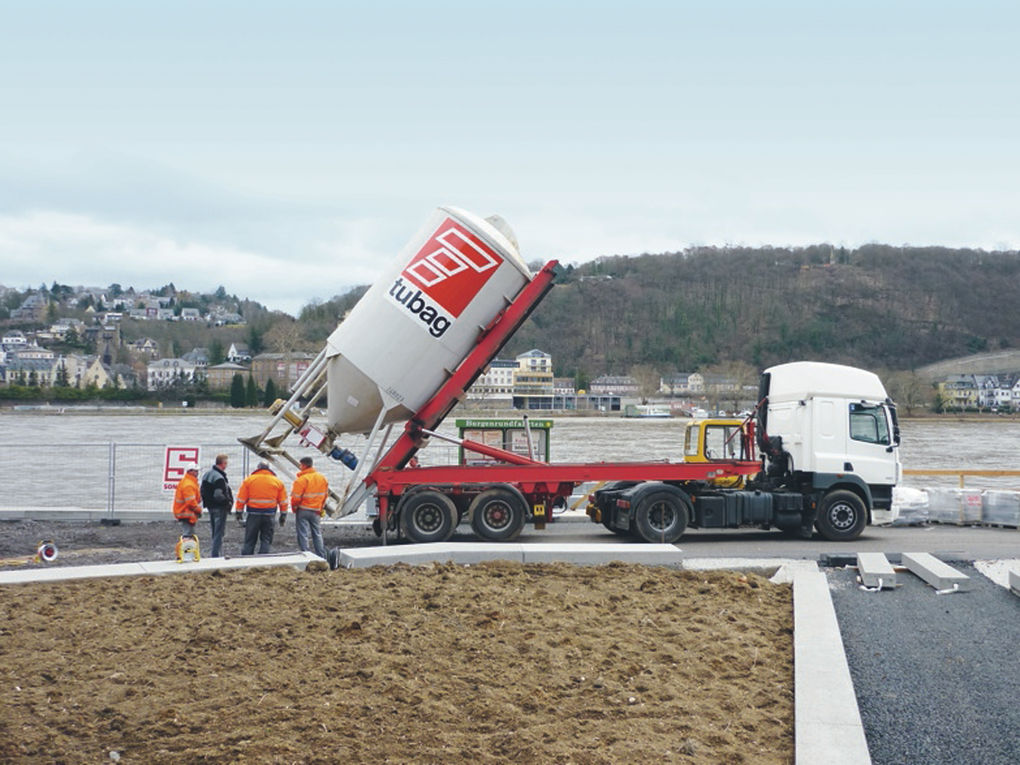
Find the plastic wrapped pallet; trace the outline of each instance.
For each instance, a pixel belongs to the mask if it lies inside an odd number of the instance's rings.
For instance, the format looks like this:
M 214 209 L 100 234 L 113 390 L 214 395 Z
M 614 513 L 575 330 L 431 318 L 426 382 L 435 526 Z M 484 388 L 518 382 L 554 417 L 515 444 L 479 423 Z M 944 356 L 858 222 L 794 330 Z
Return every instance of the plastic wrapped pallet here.
M 929 498 L 929 517 L 932 522 L 951 524 L 967 524 L 980 523 L 982 519 L 982 494 L 980 490 L 933 488 L 927 490 Z
M 995 524 L 1016 527 L 1020 527 L 1020 492 L 1012 491 L 1002 491 L 988 490 L 983 493 L 983 522 L 989 524 Z
M 928 493 L 924 490 L 898 486 L 893 488 L 892 507 L 892 525 L 898 526 L 921 525 L 929 521 L 929 500 Z

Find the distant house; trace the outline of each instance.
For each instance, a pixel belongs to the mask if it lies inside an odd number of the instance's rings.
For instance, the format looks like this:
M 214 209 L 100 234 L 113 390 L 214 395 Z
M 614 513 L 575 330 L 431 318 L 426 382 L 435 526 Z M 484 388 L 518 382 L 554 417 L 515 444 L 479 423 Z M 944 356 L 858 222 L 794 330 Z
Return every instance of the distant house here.
M 519 369 L 527 371 L 531 371 L 552 372 L 552 364 L 551 355 L 538 349 L 533 349 L 518 355 L 516 359 Z
M 0 376 L 6 385 L 22 385 L 53 386 L 59 366 L 57 359 L 25 359 L 9 357 L 0 371 Z
M 482 375 L 478 377 L 466 393 L 469 399 L 509 399 L 513 396 L 514 376 L 519 367 L 517 360 L 494 359 Z
M 246 363 L 252 361 L 252 354 L 247 344 L 236 342 L 230 345 L 226 355 L 227 360 L 236 363 Z
M 129 349 L 135 353 L 147 356 L 151 359 L 155 359 L 159 354 L 159 348 L 158 344 L 154 339 L 147 337 L 143 337 L 129 343 Z
M 6 349 L 11 350 L 16 346 L 24 346 L 28 344 L 28 340 L 24 333 L 19 330 L 9 330 L 0 338 L 0 342 Z
M 660 378 L 659 392 L 666 395 L 677 396 L 684 396 L 691 392 L 691 387 L 690 379 L 692 375 L 688 373 L 681 373 Z
M 222 390 L 229 389 L 233 383 L 234 375 L 241 374 L 246 379 L 250 370 L 249 367 L 228 361 L 223 363 L 206 367 L 205 374 L 208 385 L 211 390 Z
M 169 388 L 176 383 L 189 383 L 194 381 L 196 372 L 196 365 L 181 358 L 165 358 L 150 362 L 147 366 L 147 390 L 154 391 Z
M 182 356 L 183 359 L 192 363 L 197 367 L 203 368 L 208 366 L 208 350 L 203 347 L 197 347 Z
M 42 321 L 48 306 L 48 299 L 38 292 L 33 292 L 25 297 L 21 305 L 11 311 L 9 318 L 26 321 Z
M 199 321 L 202 319 L 200 311 L 195 308 L 184 308 L 181 310 L 180 319 L 183 321 Z
M 575 379 L 570 377 L 554 377 L 553 381 L 554 395 L 571 395 L 576 393 L 576 386 Z
M 937 383 L 937 390 L 945 406 L 958 409 L 977 408 L 979 401 L 979 388 L 974 375 L 952 375 Z
M 604 375 L 592 380 L 590 387 L 591 394 L 627 396 L 636 396 L 639 391 L 639 386 L 636 380 L 629 376 L 620 376 Z
M 127 387 L 125 380 L 120 376 L 109 366 L 104 364 L 99 357 L 95 357 L 83 372 L 80 379 L 80 385 L 83 387 L 93 385 L 98 388 L 110 388 L 112 387 L 123 388 Z
M 276 387 L 280 390 L 289 389 L 307 369 L 315 358 L 313 354 L 302 352 L 292 352 L 290 353 L 265 353 L 255 356 L 252 360 L 251 372 L 256 383 L 260 388 L 264 388 L 269 379 L 273 379 Z

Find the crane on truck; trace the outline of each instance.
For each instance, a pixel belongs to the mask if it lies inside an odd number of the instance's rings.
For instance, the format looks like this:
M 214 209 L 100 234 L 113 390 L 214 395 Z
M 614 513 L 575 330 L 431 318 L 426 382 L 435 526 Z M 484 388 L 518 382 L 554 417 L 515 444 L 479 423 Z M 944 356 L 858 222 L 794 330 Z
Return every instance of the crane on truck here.
M 344 490 L 332 490 L 326 508 L 344 517 L 367 505 L 378 534 L 393 532 L 419 543 L 445 541 L 466 517 L 478 538 L 494 541 L 515 539 L 527 522 L 542 529 L 554 511 L 583 483 L 603 483 L 589 499 L 588 515 L 609 530 L 650 542 L 674 542 L 689 528 L 773 526 L 801 536 L 816 530 L 827 540 L 850 540 L 861 534 L 875 508 L 887 508 L 899 477 L 897 412 L 877 376 L 862 369 L 814 362 L 799 362 L 768 368 L 761 377 L 759 404 L 752 416 L 726 428 L 719 454 L 703 450 L 700 460 L 633 462 L 549 463 L 486 444 L 441 435 L 436 429 L 552 287 L 560 267 L 552 260 L 533 275 L 522 262 L 512 231 L 498 216 L 482 219 L 457 208 L 440 208 L 328 339 L 325 348 L 291 390 L 290 400 L 276 402 L 270 424 L 260 435 L 240 441 L 287 473 L 299 464 L 283 445 L 291 434 L 353 470 Z M 413 457 L 434 440 L 452 440 L 466 450 L 492 458 L 487 464 L 411 467 Z M 366 439 L 358 456 L 336 444 L 339 435 L 362 432 Z M 327 395 L 327 422 L 323 428 L 310 423 L 314 404 Z M 401 421 L 403 429 L 392 439 L 392 428 Z

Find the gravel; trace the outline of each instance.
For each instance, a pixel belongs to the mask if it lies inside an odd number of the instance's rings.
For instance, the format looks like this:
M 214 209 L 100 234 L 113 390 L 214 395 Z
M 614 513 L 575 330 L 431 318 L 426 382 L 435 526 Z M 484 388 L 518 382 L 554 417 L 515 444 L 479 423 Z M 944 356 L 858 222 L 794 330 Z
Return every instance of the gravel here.
M 899 588 L 872 593 L 860 590 L 854 569 L 829 569 L 827 574 L 871 755 L 875 765 L 898 765 L 903 763 L 1009 765 L 1020 762 L 1020 670 L 1016 659 L 1020 633 L 1020 599 L 982 575 L 969 563 L 949 562 L 974 580 L 971 591 L 942 595 L 908 571 L 898 573 Z

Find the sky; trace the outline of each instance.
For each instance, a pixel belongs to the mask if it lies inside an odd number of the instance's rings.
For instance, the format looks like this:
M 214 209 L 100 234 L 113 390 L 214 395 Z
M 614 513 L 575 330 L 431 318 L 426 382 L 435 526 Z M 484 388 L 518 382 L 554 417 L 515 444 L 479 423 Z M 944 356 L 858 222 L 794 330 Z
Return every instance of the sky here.
M 821 242 L 850 247 L 870 242 L 1011 250 L 1020 247 L 1020 58 L 1020 5 L 1008 2 L 817 2 L 649 2 L 357 2 L 297 0 L 110 1 L 0 0 L 0 284 L 21 289 L 52 283 L 153 288 L 172 282 L 179 288 L 210 293 L 218 287 L 289 313 L 377 278 L 438 205 L 455 205 L 484 216 L 497 212 L 514 228 L 525 261 L 585 262 L 604 255 L 667 252 L 695 245 L 797 246 Z

